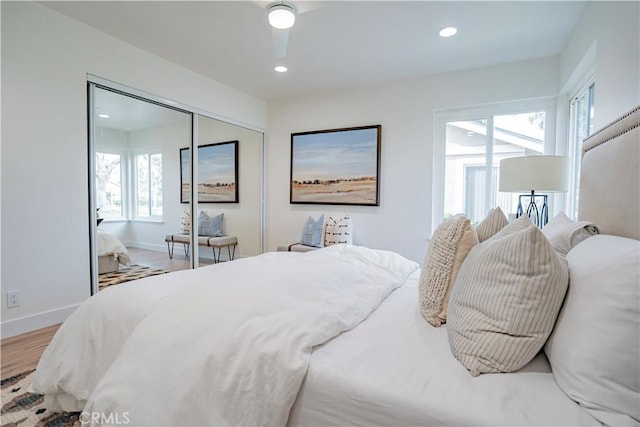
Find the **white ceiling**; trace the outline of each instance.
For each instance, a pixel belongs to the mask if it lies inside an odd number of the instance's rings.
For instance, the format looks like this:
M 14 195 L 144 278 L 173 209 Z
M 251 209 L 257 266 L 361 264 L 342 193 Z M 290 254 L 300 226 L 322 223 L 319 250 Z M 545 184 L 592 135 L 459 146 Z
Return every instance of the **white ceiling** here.
M 372 83 L 405 79 L 451 71 L 543 57 L 560 53 L 577 21 L 585 1 L 466 1 L 294 1 L 299 11 L 295 25 L 290 31 L 286 58 L 276 61 L 271 29 L 267 21 L 266 8 L 268 1 L 64 1 L 46 1 L 42 4 L 145 50 L 249 94 L 267 100 L 313 93 Z M 437 31 L 448 24 L 459 28 L 458 35 L 448 39 L 439 38 Z M 280 62 L 289 67 L 289 73 L 277 74 L 272 67 Z

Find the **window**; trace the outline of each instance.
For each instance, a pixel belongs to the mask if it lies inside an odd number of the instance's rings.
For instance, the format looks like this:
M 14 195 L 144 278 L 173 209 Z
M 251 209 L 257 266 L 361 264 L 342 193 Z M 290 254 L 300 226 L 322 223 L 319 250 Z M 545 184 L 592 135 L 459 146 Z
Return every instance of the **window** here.
M 97 205 L 101 217 L 107 219 L 120 219 L 125 217 L 123 203 L 123 156 L 120 154 L 112 153 L 96 152 L 96 177 Z
M 146 219 L 162 219 L 163 211 L 162 184 L 162 154 L 158 153 L 145 153 L 143 154 L 136 154 L 134 159 L 135 175 L 135 217 Z
M 498 191 L 500 160 L 511 157 L 542 154 L 555 151 L 555 147 L 551 145 L 555 131 L 555 112 L 554 99 L 514 102 L 473 109 L 455 110 L 437 113 L 436 118 L 436 143 L 434 147 L 434 185 L 433 224 L 434 228 L 446 217 L 463 212 L 467 214 L 474 224 L 483 219 L 491 208 L 498 206 L 507 214 L 516 214 L 519 194 Z
M 582 156 L 582 141 L 591 134 L 593 130 L 595 83 L 590 81 L 578 91 L 577 95 L 573 97 L 570 102 L 570 117 L 569 154 L 572 158 L 571 177 L 571 182 L 568 200 L 568 211 L 575 221 L 578 217 L 579 192 L 580 182 L 580 167 Z

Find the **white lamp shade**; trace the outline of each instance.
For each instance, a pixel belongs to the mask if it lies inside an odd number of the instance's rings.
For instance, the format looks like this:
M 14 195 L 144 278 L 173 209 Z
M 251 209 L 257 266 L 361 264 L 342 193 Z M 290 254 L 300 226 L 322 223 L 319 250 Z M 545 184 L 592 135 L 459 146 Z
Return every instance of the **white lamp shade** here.
M 294 25 L 296 16 L 293 8 L 287 5 L 283 4 L 278 4 L 280 5 L 275 5 L 270 8 L 268 14 L 268 19 L 271 26 L 277 29 L 289 29 Z
M 568 191 L 569 185 L 569 157 L 563 156 L 538 155 L 534 156 L 527 156 L 508 158 L 500 161 L 500 168 L 499 191 L 508 192 L 564 192 Z

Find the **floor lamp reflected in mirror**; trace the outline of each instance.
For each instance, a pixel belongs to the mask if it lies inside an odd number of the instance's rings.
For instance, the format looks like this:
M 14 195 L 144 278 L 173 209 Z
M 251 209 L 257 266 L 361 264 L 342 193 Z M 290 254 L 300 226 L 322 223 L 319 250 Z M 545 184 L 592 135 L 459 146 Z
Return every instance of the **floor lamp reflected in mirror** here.
M 548 195 L 538 193 L 564 192 L 568 191 L 568 184 L 569 158 L 565 156 L 536 155 L 508 158 L 500 161 L 500 168 L 499 191 L 503 192 L 530 193 L 520 195 L 517 208 L 516 217 L 526 214 L 534 224 L 541 228 L 548 222 L 549 211 L 548 202 Z M 529 201 L 526 211 L 523 207 L 523 201 Z

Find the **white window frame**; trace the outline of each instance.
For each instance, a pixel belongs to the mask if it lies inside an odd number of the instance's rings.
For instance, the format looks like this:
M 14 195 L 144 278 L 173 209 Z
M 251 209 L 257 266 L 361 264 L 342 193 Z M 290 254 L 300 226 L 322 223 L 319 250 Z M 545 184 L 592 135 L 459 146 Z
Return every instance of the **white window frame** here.
M 578 140 L 576 132 L 577 119 L 576 110 L 577 101 L 586 93 L 589 97 L 595 93 L 595 75 L 592 71 L 586 78 L 583 84 L 576 90 L 572 94 L 569 99 L 568 144 L 567 151 L 570 156 L 577 155 L 577 157 L 572 157 L 571 163 L 570 180 L 570 187 L 566 201 L 566 211 L 571 219 L 577 220 L 577 213 L 578 209 L 577 194 L 579 192 L 580 170 L 580 164 L 582 160 L 582 141 Z M 589 99 L 589 106 L 592 106 L 593 99 Z M 594 92 L 589 93 L 592 87 Z M 590 135 L 589 130 L 587 135 Z
M 165 164 L 164 166 L 165 157 L 162 149 L 158 148 L 141 148 L 131 151 L 129 166 L 131 178 L 130 193 L 130 215 L 129 217 L 136 221 L 143 222 L 163 222 L 164 214 L 164 203 L 165 199 L 164 188 L 164 174 Z M 158 154 L 162 157 L 163 180 L 162 191 L 163 208 L 162 215 L 151 215 L 151 210 L 149 216 L 138 216 L 138 199 L 137 165 L 136 163 L 138 155 L 148 155 L 150 156 Z M 151 202 L 151 197 L 148 201 Z
M 129 178 L 129 156 L 127 151 L 110 148 L 107 146 L 103 146 L 95 148 L 95 155 L 101 153 L 105 154 L 120 155 L 121 205 L 121 217 L 102 218 L 104 222 L 115 222 L 128 220 L 129 216 L 129 195 L 130 191 Z M 94 162 L 96 161 L 94 157 Z
M 430 235 L 444 219 L 444 204 L 446 145 L 446 122 L 483 119 L 487 119 L 487 140 L 493 140 L 493 116 L 525 113 L 535 111 L 545 111 L 545 135 L 544 154 L 556 154 L 556 107 L 557 101 L 555 96 L 523 100 L 509 101 L 465 108 L 440 109 L 434 112 L 433 172 L 432 203 L 432 226 Z M 493 144 L 487 144 L 488 150 L 492 150 Z M 486 156 L 493 155 L 488 151 Z M 491 179 L 490 174 L 488 174 L 487 180 Z

